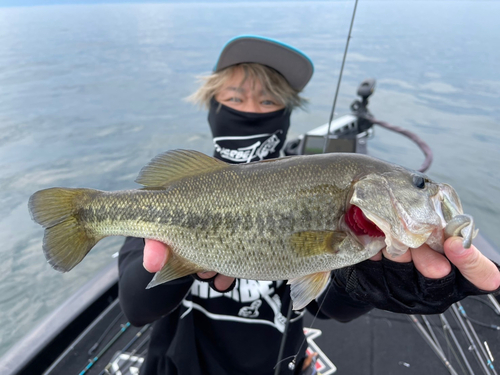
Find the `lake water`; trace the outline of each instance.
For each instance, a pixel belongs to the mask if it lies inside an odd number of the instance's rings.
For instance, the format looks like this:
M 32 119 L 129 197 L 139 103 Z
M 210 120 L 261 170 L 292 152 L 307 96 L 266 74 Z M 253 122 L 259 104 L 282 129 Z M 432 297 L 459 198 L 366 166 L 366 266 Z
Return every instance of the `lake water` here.
M 205 113 L 182 100 L 198 87 L 194 76 L 210 72 L 225 41 L 238 34 L 259 34 L 282 40 L 306 52 L 315 63 L 315 73 L 304 94 L 311 100 L 308 112 L 297 111 L 292 118 L 291 138 L 327 121 L 336 86 L 354 1 L 337 2 L 195 3 L 87 5 L 0 8 L 0 239 L 3 244 L 0 252 L 0 354 L 109 262 L 123 240 L 116 238 L 103 240 L 78 267 L 68 274 L 57 273 L 47 265 L 41 250 L 43 230 L 30 219 L 27 207 L 28 197 L 35 191 L 52 186 L 85 187 L 107 190 L 134 188 L 136 174 L 153 156 L 168 149 L 185 148 L 211 153 L 211 139 Z M 359 83 L 370 76 L 377 79 L 376 91 L 369 105 L 375 117 L 417 132 L 432 147 L 435 157 L 429 176 L 454 186 L 461 196 L 466 211 L 474 216 L 482 233 L 499 247 L 500 179 L 500 47 L 500 2 L 476 1 L 360 1 L 337 106 L 338 115 L 348 113 Z M 424 159 L 415 145 L 400 136 L 378 129 L 368 148 L 374 155 L 415 169 Z

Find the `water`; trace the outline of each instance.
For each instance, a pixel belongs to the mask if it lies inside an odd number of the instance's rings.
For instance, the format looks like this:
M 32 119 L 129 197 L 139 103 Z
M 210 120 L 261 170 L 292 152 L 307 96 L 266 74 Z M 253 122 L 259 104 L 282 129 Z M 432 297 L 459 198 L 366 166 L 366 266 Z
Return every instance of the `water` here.
M 27 208 L 28 197 L 37 190 L 54 186 L 81 187 L 114 190 L 138 187 L 133 181 L 141 167 L 157 154 L 169 149 L 190 148 L 211 154 L 211 141 L 205 113 L 182 100 L 198 86 L 193 76 L 208 72 L 214 64 L 222 45 L 233 36 L 241 34 L 261 34 L 288 42 L 309 54 L 315 64 L 315 75 L 304 93 L 311 101 L 308 112 L 295 112 L 290 137 L 325 123 L 328 119 L 353 6 L 350 2 L 207 3 L 129 4 L 0 8 L 0 218 L 0 315 L 0 355 L 109 261 L 122 242 L 121 238 L 104 240 L 81 264 L 68 274 L 58 274 L 47 265 L 41 251 L 42 229 L 30 220 Z M 339 114 L 347 113 L 358 84 L 365 78 L 374 77 L 379 81 L 370 106 L 376 117 L 414 131 L 430 144 L 436 154 L 429 176 L 453 185 L 458 190 L 467 212 L 474 216 L 482 233 L 500 246 L 500 231 L 496 230 L 500 208 L 500 106 L 500 77 L 498 71 L 500 36 L 498 19 L 500 4 L 488 1 L 434 2 L 370 1 L 359 4 L 337 108 Z M 371 154 L 417 169 L 423 159 L 419 150 L 408 140 L 378 129 L 370 145 Z

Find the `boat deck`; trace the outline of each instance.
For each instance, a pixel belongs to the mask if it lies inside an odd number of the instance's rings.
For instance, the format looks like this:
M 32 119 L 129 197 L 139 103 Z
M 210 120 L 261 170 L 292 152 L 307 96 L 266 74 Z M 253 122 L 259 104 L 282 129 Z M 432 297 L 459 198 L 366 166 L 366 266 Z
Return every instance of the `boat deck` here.
M 307 332 L 309 349 L 321 352 L 317 365 L 321 374 L 326 375 L 335 373 L 340 375 L 365 374 L 379 375 L 400 374 L 449 374 L 448 370 L 415 328 L 406 315 L 396 314 L 375 310 L 349 323 L 341 323 L 331 320 L 316 320 L 313 329 Z M 136 327 L 127 327 L 127 319 L 122 315 L 112 326 L 92 355 L 88 354 L 89 349 L 96 343 L 102 334 L 121 313 L 116 300 L 94 323 L 85 333 L 80 336 L 46 373 L 51 374 L 102 374 L 106 367 L 109 374 L 137 374 L 147 347 L 148 329 L 127 349 L 123 350 L 141 329 Z M 490 306 L 487 297 L 473 297 L 462 301 L 468 316 L 487 323 L 500 325 L 500 318 Z M 428 316 L 431 324 L 447 358 L 458 374 L 468 374 L 465 363 L 459 363 L 453 354 L 458 354 L 457 348 L 452 344 L 447 345 L 447 340 L 451 343 L 452 338 L 444 333 L 438 316 Z M 483 373 L 471 350 L 452 313 L 449 311 L 445 313 L 451 327 L 462 347 L 474 373 L 479 374 Z M 482 342 L 486 341 L 494 358 L 500 358 L 500 331 L 473 324 Z M 107 345 L 120 331 L 124 331 L 109 349 L 105 350 Z M 306 314 L 305 327 L 309 326 L 313 317 Z M 92 362 L 96 355 L 103 351 L 96 362 Z

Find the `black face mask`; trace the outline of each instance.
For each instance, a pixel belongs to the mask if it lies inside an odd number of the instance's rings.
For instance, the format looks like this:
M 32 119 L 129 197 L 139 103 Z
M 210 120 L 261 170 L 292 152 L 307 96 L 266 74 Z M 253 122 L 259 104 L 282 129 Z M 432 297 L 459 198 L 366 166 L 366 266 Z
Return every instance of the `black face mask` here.
M 221 104 L 212 98 L 211 100 L 208 118 L 213 137 L 215 149 L 214 152 L 214 157 L 230 163 L 243 163 L 280 157 L 279 153 L 284 144 L 290 123 L 290 111 L 284 109 L 268 113 L 254 113 L 242 112 L 231 108 Z

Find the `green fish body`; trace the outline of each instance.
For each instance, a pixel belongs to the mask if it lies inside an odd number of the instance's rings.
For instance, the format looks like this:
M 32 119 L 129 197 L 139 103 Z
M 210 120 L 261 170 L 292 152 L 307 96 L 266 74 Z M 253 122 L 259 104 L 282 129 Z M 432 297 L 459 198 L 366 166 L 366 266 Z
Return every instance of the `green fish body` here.
M 57 270 L 67 272 L 77 265 L 99 240 L 108 236 L 129 236 L 153 239 L 169 244 L 173 254 L 167 265 L 154 276 L 150 287 L 187 275 L 209 270 L 233 277 L 260 280 L 290 280 L 295 309 L 302 308 L 320 293 L 328 282 L 331 270 L 354 264 L 369 258 L 386 246 L 389 252 L 397 254 L 426 243 L 441 251 L 448 221 L 453 221 L 453 234 L 465 230 L 469 238 L 474 235 L 472 218 L 463 214 L 458 195 L 447 185 L 434 183 L 421 174 L 368 156 L 353 154 L 331 154 L 292 157 L 246 164 L 231 165 L 197 152 L 178 150 L 160 155 L 142 170 L 137 180 L 145 188 L 137 190 L 106 192 L 88 189 L 51 188 L 37 192 L 30 198 L 29 207 L 34 220 L 46 228 L 43 248 L 48 262 Z M 444 201 L 447 209 L 441 209 Z

